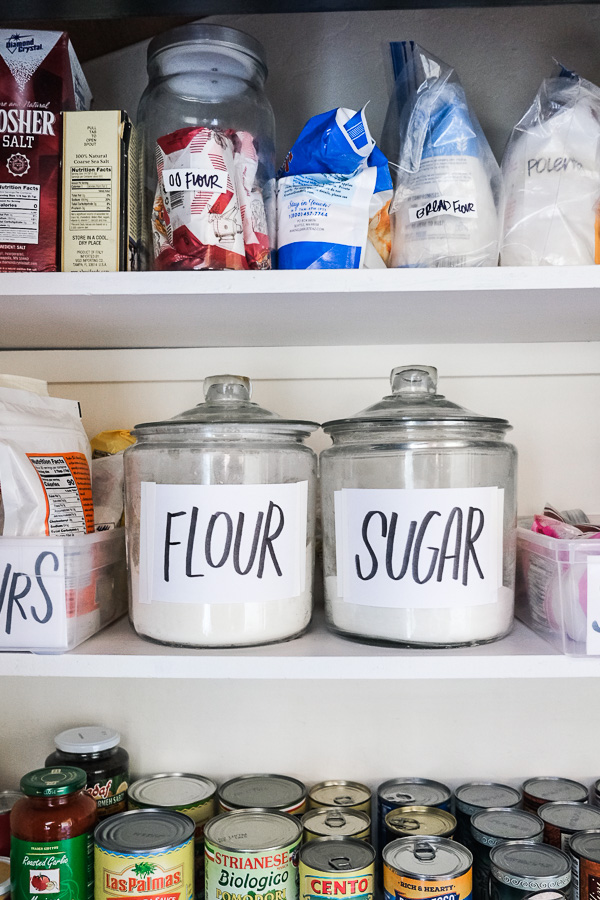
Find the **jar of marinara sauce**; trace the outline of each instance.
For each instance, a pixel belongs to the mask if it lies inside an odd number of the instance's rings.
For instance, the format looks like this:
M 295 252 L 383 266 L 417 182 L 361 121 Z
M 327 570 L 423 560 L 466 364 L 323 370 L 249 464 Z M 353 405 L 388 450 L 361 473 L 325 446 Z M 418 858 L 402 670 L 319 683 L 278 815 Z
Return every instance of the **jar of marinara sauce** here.
M 86 774 L 81 768 L 64 766 L 34 770 L 23 777 L 20 784 L 24 796 L 15 803 L 11 812 L 11 888 L 12 900 L 54 900 L 58 894 L 62 900 L 93 900 L 93 831 L 97 818 L 96 802 L 84 790 L 86 783 Z

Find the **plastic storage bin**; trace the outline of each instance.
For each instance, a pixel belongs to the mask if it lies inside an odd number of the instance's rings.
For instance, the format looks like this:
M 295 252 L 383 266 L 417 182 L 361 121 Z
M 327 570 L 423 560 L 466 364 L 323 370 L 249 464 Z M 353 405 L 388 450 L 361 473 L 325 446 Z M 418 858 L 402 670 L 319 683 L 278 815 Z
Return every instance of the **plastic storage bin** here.
M 14 538 L 0 537 L 0 650 L 56 653 L 70 650 L 127 611 L 127 590 L 124 528 L 69 537 Z
M 565 654 L 575 656 L 600 655 L 600 539 L 585 539 L 563 540 L 529 531 L 532 519 L 520 523 L 517 532 L 517 559 L 516 616 Z M 600 518 L 596 517 L 592 521 L 597 524 Z

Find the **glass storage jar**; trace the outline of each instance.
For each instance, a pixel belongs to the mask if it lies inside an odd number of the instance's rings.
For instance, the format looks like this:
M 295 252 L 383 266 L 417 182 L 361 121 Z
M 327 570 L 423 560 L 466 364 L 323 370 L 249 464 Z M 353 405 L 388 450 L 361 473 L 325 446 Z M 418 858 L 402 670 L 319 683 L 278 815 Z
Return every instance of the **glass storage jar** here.
M 167 421 L 137 425 L 133 432 L 138 441 L 124 453 L 126 534 L 130 588 L 130 613 L 134 629 L 143 637 L 169 644 L 195 646 L 242 646 L 287 640 L 302 633 L 311 621 L 316 477 L 316 455 L 302 440 L 318 427 L 317 423 L 284 419 L 250 401 L 251 387 L 248 378 L 225 375 L 204 380 L 205 402 Z
M 402 366 L 391 371 L 392 394 L 351 418 L 325 423 L 323 427 L 334 443 L 320 455 L 326 617 L 331 628 L 348 636 L 420 646 L 449 646 L 490 641 L 507 634 L 513 621 L 516 532 L 516 449 L 503 439 L 510 426 L 507 420 L 482 416 L 464 409 L 436 393 L 437 370 L 428 366 Z
M 273 112 L 264 91 L 267 69 L 264 51 L 257 39 L 230 27 L 197 23 L 178 27 L 154 38 L 149 45 L 147 61 L 149 83 L 140 101 L 137 120 L 143 146 L 142 221 L 150 268 L 165 270 L 194 269 L 262 269 L 271 268 L 271 249 L 274 245 L 273 216 L 275 161 Z

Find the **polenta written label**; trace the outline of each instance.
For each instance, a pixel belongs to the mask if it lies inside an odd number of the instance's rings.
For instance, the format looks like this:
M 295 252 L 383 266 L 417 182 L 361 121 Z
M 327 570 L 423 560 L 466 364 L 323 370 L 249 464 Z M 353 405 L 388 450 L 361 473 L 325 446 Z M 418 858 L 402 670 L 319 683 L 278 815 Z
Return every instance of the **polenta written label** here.
M 184 844 L 168 852 L 141 856 L 131 856 L 108 852 L 96 846 L 95 853 L 95 900 L 135 900 L 142 897 L 146 900 L 190 900 L 193 896 L 193 883 L 194 861 L 193 840 L 191 839 Z

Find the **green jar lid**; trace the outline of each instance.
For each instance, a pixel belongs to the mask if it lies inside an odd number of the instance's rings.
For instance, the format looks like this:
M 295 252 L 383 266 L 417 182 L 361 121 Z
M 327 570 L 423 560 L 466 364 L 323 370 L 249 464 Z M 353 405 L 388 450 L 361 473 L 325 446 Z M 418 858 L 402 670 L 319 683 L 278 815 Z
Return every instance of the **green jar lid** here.
M 21 790 L 28 796 L 47 797 L 54 797 L 66 795 L 84 788 L 88 777 L 83 769 L 71 766 L 62 766 L 60 767 L 48 767 L 35 770 L 23 776 L 20 783 Z

